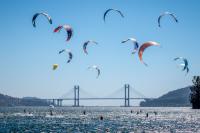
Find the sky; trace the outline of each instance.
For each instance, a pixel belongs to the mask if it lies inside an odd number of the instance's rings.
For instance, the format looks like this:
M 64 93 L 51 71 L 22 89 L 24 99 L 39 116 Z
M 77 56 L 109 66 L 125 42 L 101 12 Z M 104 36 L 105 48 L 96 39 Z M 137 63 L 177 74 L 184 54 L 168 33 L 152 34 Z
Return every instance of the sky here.
M 98 97 L 102 97 L 116 91 L 127 83 L 147 97 L 158 97 L 167 92 L 190 85 L 193 75 L 200 75 L 199 51 L 200 47 L 199 43 L 200 27 L 199 29 L 200 19 L 200 1 L 196 0 L 162 0 L 108 0 L 95 1 L 89 0 L 61 0 L 57 1 L 33 0 L 0 0 L 0 7 L 1 18 L 0 25 L 0 59 L 0 93 L 17 97 L 32 96 L 43 98 L 58 98 L 72 89 L 74 85 L 79 85 L 81 89 Z M 131 54 L 133 47 L 130 41 L 121 45 L 121 41 L 134 36 L 140 44 L 149 41 L 154 41 L 159 43 L 160 47 L 152 47 L 147 49 L 144 54 L 143 59 L 149 66 L 147 67 L 139 61 L 137 53 L 134 55 Z M 59 33 L 53 33 L 55 26 L 67 24 L 73 28 L 74 34 L 69 42 L 65 42 L 67 34 L 64 30 Z M 180 56 L 188 58 L 190 71 L 187 76 L 178 66 L 178 62 L 174 62 L 173 59 Z M 32 25 L 32 16 L 38 12 L 46 12 L 52 17 L 53 25 L 49 24 L 46 18 L 39 16 L 36 21 L 36 29 Z M 159 28 L 157 22 L 158 16 L 166 11 L 174 13 L 180 22 L 176 23 L 168 16 L 164 17 L 161 22 L 161 28 Z M 67 64 L 67 54 L 59 55 L 58 51 L 67 48 L 73 52 L 74 57 L 71 63 Z M 94 40 L 98 42 L 98 45 L 90 45 L 88 48 L 88 55 L 85 55 L 82 49 L 82 44 L 88 40 Z M 123 19 L 116 12 L 109 13 L 106 19 L 106 24 L 103 20 L 103 13 L 110 8 L 119 9 L 124 15 Z M 97 80 L 95 71 L 86 69 L 92 65 L 97 65 L 101 70 L 101 75 Z M 54 63 L 59 64 L 59 68 L 53 72 L 52 67 Z

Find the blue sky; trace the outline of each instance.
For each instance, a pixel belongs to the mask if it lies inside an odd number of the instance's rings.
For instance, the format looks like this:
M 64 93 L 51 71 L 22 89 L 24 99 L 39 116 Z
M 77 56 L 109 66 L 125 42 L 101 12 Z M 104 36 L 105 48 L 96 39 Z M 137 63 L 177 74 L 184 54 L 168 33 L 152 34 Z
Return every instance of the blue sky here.
M 169 0 L 162 1 L 158 0 L 153 0 L 149 1 L 145 0 L 103 0 L 99 1 L 85 0 L 84 2 L 80 0 L 66 0 L 54 1 L 32 0 L 21 0 L 17 1 L 9 0 L 0 0 L 0 7 L 1 18 L 0 25 L 0 34 L 1 38 L 0 43 L 0 55 L 1 59 L 0 64 L 0 92 L 6 94 L 19 97 L 28 96 L 35 96 L 43 98 L 48 98 L 59 97 L 72 88 L 77 83 L 81 88 L 97 96 L 101 95 L 103 96 L 113 92 L 127 83 L 148 97 L 157 97 L 171 90 L 187 86 L 191 84 L 192 75 L 200 75 L 199 51 L 200 47 L 198 43 L 200 31 L 199 25 L 200 21 L 200 2 L 196 0 L 191 1 Z M 152 40 L 161 44 L 161 47 L 152 47 L 145 51 L 143 58 L 150 65 L 146 68 L 139 60 L 137 54 L 133 55 L 131 53 L 133 46 L 130 42 L 126 44 L 119 43 L 128 37 L 134 37 L 141 43 Z M 60 34 L 53 33 L 53 29 L 57 26 L 64 24 L 70 24 L 75 32 L 70 42 L 66 42 L 66 34 L 63 30 Z M 183 56 L 189 60 L 190 73 L 186 76 L 177 66 L 177 62 L 172 59 L 178 56 Z M 51 26 L 46 19 L 42 17 L 38 17 L 36 24 L 36 28 L 33 27 L 31 22 L 33 14 L 45 11 L 53 18 L 53 23 Z M 157 20 L 158 16 L 165 11 L 173 12 L 177 17 L 180 23 L 176 23 L 169 17 L 163 18 L 161 23 L 162 28 L 158 27 Z M 66 64 L 67 58 L 65 55 L 58 55 L 58 51 L 64 48 L 70 48 L 75 56 L 70 64 Z M 121 10 L 126 18 L 122 19 L 117 13 L 110 13 L 105 24 L 103 21 L 103 13 L 109 8 L 115 8 Z M 84 54 L 82 48 L 83 42 L 90 39 L 95 40 L 100 44 L 88 47 L 88 55 Z M 95 71 L 88 71 L 87 67 L 96 64 L 101 68 L 102 73 L 97 80 Z M 52 71 L 52 64 L 58 63 L 59 67 L 56 71 Z

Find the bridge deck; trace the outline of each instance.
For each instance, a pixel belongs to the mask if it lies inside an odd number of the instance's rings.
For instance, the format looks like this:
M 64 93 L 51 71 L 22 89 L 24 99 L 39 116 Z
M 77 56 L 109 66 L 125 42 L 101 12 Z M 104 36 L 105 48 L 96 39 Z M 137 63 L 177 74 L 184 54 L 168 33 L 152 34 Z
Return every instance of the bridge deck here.
M 79 98 L 79 100 L 121 100 L 125 98 L 123 98 Z M 155 98 L 129 98 L 130 100 L 134 100 L 132 99 L 137 100 L 142 100 L 153 99 Z M 54 100 L 74 100 L 74 98 L 55 98 Z M 54 99 L 42 99 L 45 100 L 52 100 Z

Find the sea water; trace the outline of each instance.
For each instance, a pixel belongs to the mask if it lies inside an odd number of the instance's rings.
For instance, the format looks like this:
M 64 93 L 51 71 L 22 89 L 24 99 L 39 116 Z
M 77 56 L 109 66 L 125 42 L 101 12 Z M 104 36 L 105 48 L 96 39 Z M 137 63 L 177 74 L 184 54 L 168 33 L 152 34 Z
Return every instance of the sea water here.
M 172 132 L 170 133 L 189 132 L 193 133 L 196 132 L 200 132 L 200 110 L 193 110 L 190 108 L 169 108 L 163 107 L 158 108 L 136 107 L 57 107 L 53 108 L 45 107 L 0 107 L 0 132 L 4 133 L 11 132 L 35 133 L 39 132 L 72 133 L 103 133 L 107 132 L 114 133 L 121 133 L 136 132 L 140 133 L 145 132 L 149 133 L 154 132 Z M 52 109 L 53 115 L 49 114 Z M 100 120 L 101 115 L 104 119 Z M 85 110 L 85 114 L 83 113 Z

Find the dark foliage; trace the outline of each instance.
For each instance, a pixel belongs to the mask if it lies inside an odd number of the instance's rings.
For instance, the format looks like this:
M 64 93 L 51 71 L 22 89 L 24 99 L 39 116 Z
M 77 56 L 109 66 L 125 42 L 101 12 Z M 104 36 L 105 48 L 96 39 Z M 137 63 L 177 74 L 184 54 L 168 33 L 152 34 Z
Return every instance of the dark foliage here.
M 192 104 L 192 108 L 195 109 L 200 109 L 200 76 L 194 76 L 192 82 L 193 82 L 193 86 L 190 87 L 191 92 L 190 97 L 190 101 Z

